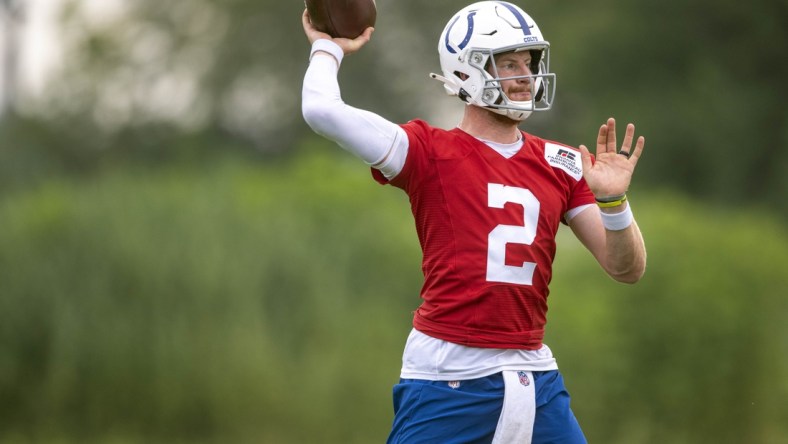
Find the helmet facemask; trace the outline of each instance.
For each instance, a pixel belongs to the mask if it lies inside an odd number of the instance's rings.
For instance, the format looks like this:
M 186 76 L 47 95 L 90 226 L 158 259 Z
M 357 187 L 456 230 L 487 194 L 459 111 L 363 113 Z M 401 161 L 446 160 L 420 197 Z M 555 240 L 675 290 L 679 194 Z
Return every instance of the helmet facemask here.
M 555 87 L 555 74 L 549 73 L 549 47 L 540 50 L 525 48 L 514 49 L 516 52 L 528 50 L 531 54 L 532 58 L 529 68 L 531 74 L 505 77 L 501 77 L 498 72 L 495 61 L 496 53 L 498 55 L 512 51 L 508 48 L 493 54 L 490 50 L 483 51 L 488 55 L 479 58 L 480 53 L 471 51 L 469 65 L 475 68 L 486 72 L 481 100 L 485 107 L 492 111 L 509 117 L 515 120 L 523 120 L 529 116 L 531 112 L 549 110 L 552 106 Z M 522 80 L 527 79 L 530 85 L 531 99 L 526 101 L 518 101 L 510 99 L 503 90 L 502 82 Z M 483 67 L 476 63 L 485 58 L 488 60 Z

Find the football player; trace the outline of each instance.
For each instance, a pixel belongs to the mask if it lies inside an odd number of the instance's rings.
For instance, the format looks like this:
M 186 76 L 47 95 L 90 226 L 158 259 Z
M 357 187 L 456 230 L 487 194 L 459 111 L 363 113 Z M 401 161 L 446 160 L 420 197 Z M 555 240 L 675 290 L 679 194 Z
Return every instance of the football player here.
M 616 140 L 616 121 L 611 117 L 598 130 L 595 157 L 582 144 L 578 149 L 522 131 L 518 126 L 533 112 L 551 109 L 556 76 L 549 71 L 550 47 L 534 20 L 519 7 L 503 1 L 483 1 L 463 8 L 448 21 L 437 43 L 442 74 L 431 74 L 464 103 L 464 114 L 457 127 L 445 130 L 418 119 L 399 125 L 373 113 L 343 103 L 336 75 L 345 56 L 358 50 L 371 39 L 372 27 L 355 39 L 334 39 L 312 27 L 306 10 L 301 21 L 311 45 L 310 63 L 303 82 L 302 107 L 304 118 L 315 132 L 333 140 L 371 166 L 374 180 L 403 190 L 408 194 L 423 255 L 422 303 L 415 312 L 412 329 L 405 346 L 400 382 L 393 388 L 395 415 L 389 443 L 580 443 L 587 442 L 570 407 L 570 399 L 552 353 L 543 340 L 557 229 L 564 222 L 613 279 L 635 284 L 645 272 L 646 250 L 626 194 L 636 165 L 644 147 L 644 137 L 634 138 L 634 125 L 628 124 L 620 148 Z

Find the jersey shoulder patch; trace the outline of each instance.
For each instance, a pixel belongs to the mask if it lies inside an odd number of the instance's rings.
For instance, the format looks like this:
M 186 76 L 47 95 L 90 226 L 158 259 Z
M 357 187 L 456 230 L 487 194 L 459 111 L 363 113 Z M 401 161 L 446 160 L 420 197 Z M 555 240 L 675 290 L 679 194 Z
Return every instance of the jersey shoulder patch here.
M 561 169 L 578 181 L 582 178 L 582 164 L 581 155 L 579 151 L 569 147 L 548 142 L 546 142 L 544 154 L 547 162 L 553 167 Z

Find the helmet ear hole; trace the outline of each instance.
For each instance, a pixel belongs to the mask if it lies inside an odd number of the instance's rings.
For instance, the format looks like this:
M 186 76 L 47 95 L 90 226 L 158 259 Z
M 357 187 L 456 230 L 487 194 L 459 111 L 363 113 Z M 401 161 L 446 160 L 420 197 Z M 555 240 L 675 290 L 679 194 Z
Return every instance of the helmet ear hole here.
M 460 71 L 454 71 L 453 74 L 457 77 L 463 81 L 464 81 L 470 77 L 469 75 Z
M 543 54 L 543 50 L 533 49 L 529 51 L 531 56 L 531 61 L 529 65 L 529 68 L 532 74 L 539 74 L 539 66 L 542 59 Z

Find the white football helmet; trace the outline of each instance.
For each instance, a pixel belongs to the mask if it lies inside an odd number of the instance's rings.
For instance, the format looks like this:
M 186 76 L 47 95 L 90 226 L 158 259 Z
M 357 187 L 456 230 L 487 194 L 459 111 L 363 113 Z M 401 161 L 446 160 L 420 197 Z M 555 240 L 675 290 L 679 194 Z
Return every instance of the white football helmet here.
M 453 16 L 442 32 L 438 46 L 440 62 L 443 76 L 431 73 L 431 77 L 443 82 L 447 94 L 458 96 L 469 105 L 480 106 L 518 121 L 524 120 L 534 111 L 551 109 L 555 86 L 555 74 L 549 72 L 549 46 L 533 19 L 520 8 L 510 3 L 501 1 L 482 1 L 465 7 Z M 506 52 L 531 50 L 532 59 L 530 69 L 531 75 L 502 78 L 498 76 L 494 61 L 495 55 Z M 527 78 L 531 81 L 531 101 L 514 101 L 509 99 L 501 88 L 500 81 Z

